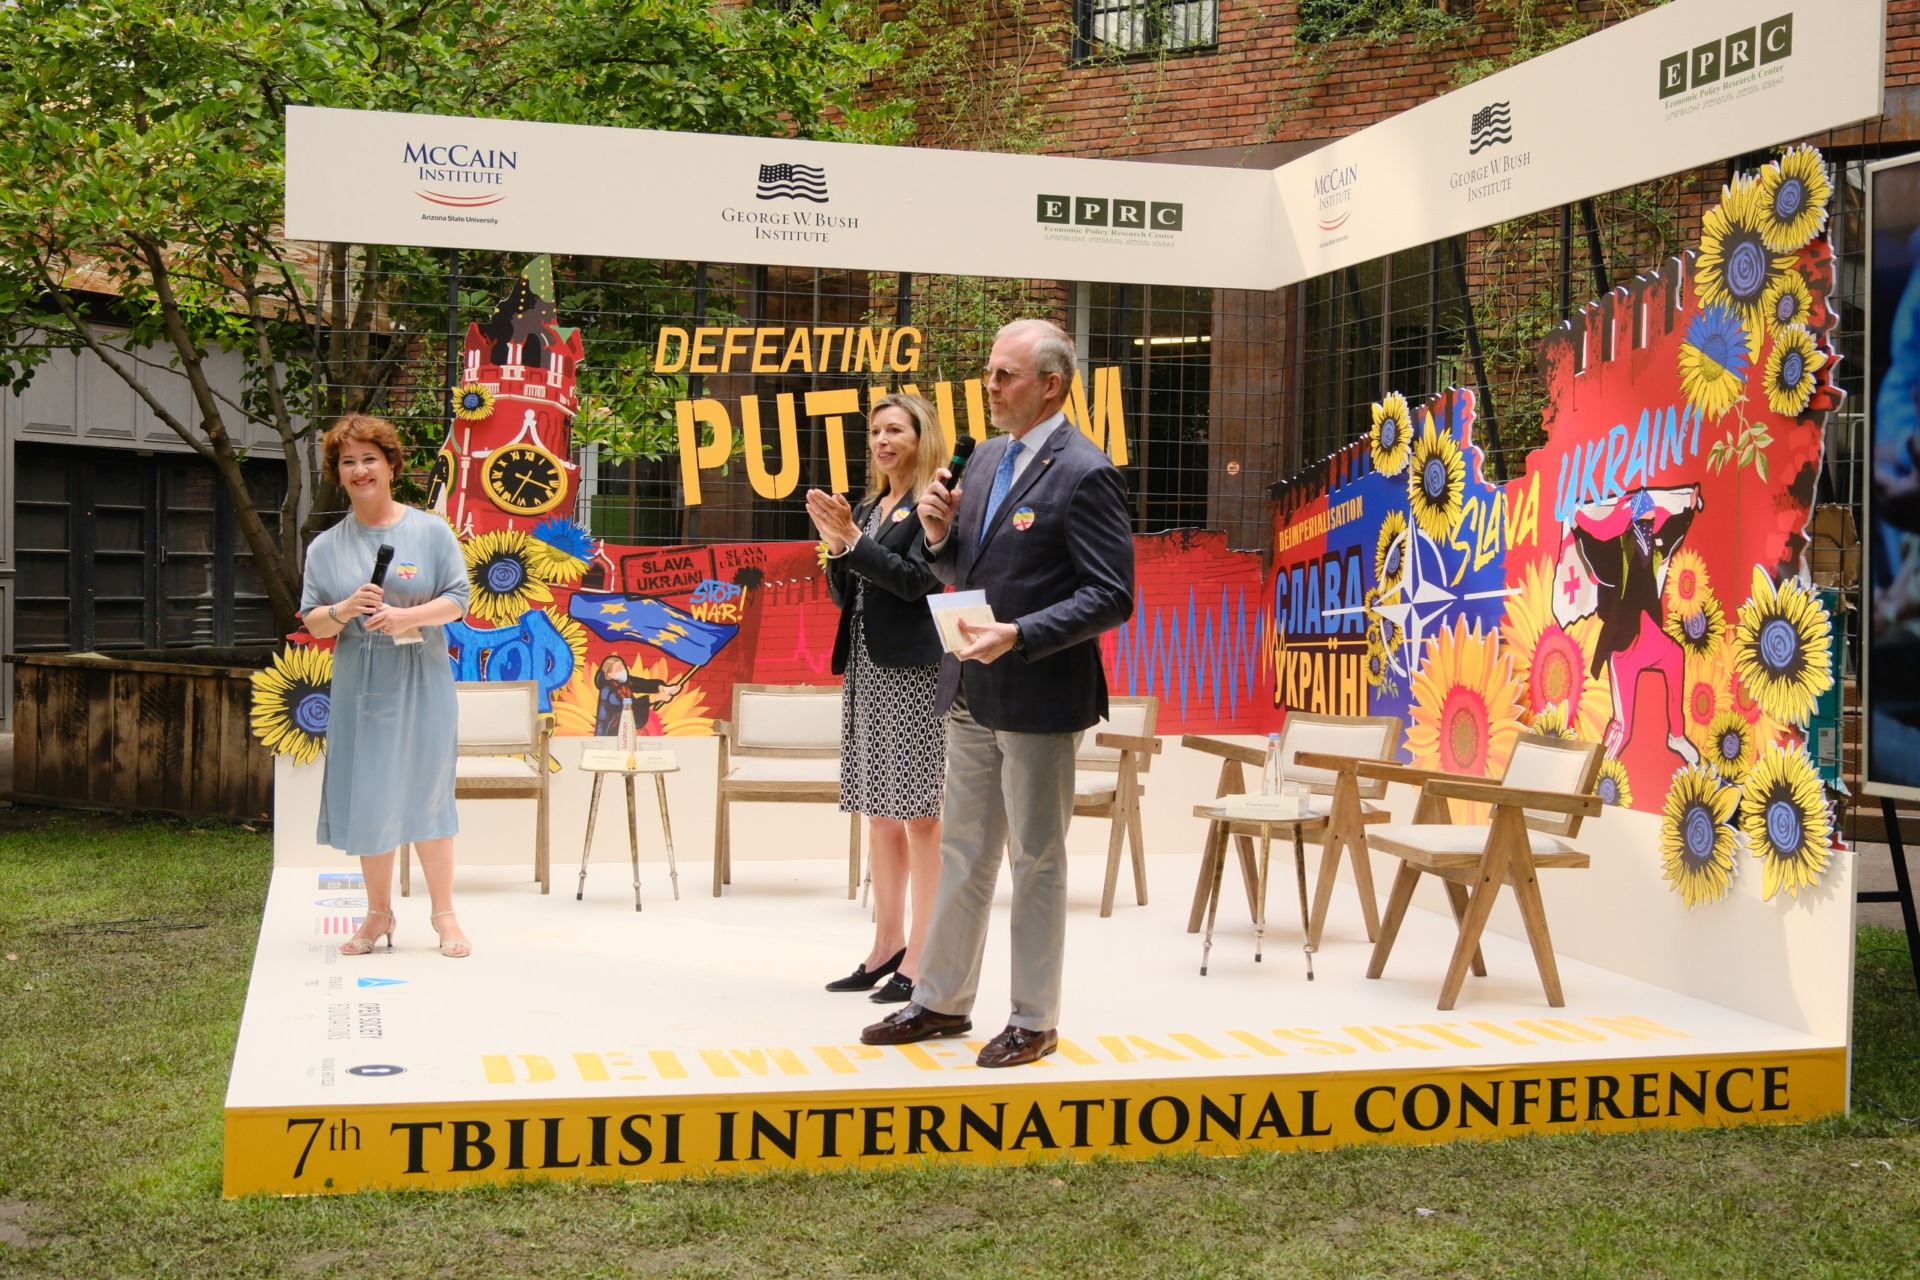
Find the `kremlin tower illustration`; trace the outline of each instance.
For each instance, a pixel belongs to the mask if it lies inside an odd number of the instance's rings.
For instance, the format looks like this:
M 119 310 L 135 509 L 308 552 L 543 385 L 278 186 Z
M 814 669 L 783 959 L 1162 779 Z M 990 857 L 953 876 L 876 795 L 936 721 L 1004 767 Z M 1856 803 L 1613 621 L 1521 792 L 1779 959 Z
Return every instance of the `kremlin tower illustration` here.
M 544 255 L 530 262 L 485 323 L 470 324 L 465 340 L 461 384 L 454 389 L 454 422 L 431 468 L 427 502 L 463 539 L 499 530 L 527 531 L 543 520 L 571 518 L 577 495 L 577 465 L 571 461 L 570 422 L 577 408 L 576 371 L 584 351 L 579 329 L 558 327 L 552 261 Z

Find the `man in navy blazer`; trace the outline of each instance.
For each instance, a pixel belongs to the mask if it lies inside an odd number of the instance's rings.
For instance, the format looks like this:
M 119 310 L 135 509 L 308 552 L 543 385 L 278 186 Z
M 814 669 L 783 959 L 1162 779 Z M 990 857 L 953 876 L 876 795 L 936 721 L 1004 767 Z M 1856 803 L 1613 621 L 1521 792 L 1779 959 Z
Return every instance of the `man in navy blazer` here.
M 1072 385 L 1075 352 L 1070 338 L 1050 321 L 1021 320 L 1005 326 L 995 339 L 985 377 L 993 423 L 1002 432 L 977 449 L 959 488 L 949 493 L 944 469 L 917 503 L 935 576 L 961 590 L 983 590 L 996 621 L 962 628 L 969 644 L 943 659 L 938 708 L 949 709 L 947 779 L 940 887 L 912 1002 L 861 1034 L 868 1044 L 903 1044 L 970 1031 L 993 893 L 1004 853 L 1012 857 L 1012 1013 L 1007 1027 L 979 1053 L 980 1067 L 1020 1066 L 1053 1052 L 1057 1044 L 1066 906 L 1066 834 L 1074 799 L 1074 760 L 1080 735 L 1107 713 L 1107 686 L 1097 638 L 1132 614 L 1134 559 L 1127 486 L 1118 469 L 1060 412 Z

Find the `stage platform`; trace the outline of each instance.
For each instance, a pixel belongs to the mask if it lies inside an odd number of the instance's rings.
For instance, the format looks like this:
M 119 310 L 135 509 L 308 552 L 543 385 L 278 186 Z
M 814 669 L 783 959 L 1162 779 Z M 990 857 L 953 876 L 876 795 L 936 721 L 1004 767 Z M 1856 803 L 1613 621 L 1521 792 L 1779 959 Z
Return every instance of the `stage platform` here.
M 859 1045 L 858 1031 L 889 1008 L 821 989 L 865 954 L 870 916 L 845 896 L 845 860 L 739 861 L 725 898 L 710 897 L 705 859 L 686 860 L 676 902 L 664 863 L 642 863 L 645 910 L 636 914 L 626 866 L 596 861 L 582 902 L 573 899 L 573 869 L 557 864 L 552 897 L 510 866 L 462 868 L 459 907 L 476 954 L 458 962 L 436 954 L 424 894 L 400 902 L 396 951 L 351 958 L 336 954 L 364 908 L 355 865 L 282 867 L 274 873 L 226 1101 L 226 1193 L 317 1194 L 376 1188 L 436 1188 L 533 1178 L 659 1178 L 798 1166 L 819 1169 L 953 1161 L 974 1163 L 1448 1140 L 1539 1133 L 1799 1121 L 1845 1107 L 1845 1045 L 1562 956 L 1567 1007 L 1548 1008 L 1524 940 L 1487 934 L 1488 978 L 1471 978 L 1454 1012 L 1434 1009 L 1453 930 L 1449 917 L 1415 909 L 1381 981 L 1363 978 L 1370 952 L 1351 885 L 1339 885 L 1312 983 L 1306 979 L 1290 863 L 1277 848 L 1264 962 L 1256 963 L 1247 902 L 1230 867 L 1208 976 L 1200 976 L 1201 937 L 1185 932 L 1198 856 L 1150 856 L 1151 905 L 1133 906 L 1125 877 L 1113 917 L 1097 917 L 1102 859 L 1073 857 L 1061 1051 L 1033 1067 L 982 1072 L 972 1057 L 1005 1022 L 1008 965 L 1005 874 L 970 1037 L 878 1050 Z

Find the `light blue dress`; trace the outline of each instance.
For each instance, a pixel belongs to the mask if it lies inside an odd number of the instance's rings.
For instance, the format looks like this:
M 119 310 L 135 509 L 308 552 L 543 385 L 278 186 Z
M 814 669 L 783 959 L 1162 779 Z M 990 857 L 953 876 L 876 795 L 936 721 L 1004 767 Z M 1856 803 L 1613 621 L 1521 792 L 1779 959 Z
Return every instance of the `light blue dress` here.
M 364 631 L 364 619 L 355 617 L 339 636 L 334 656 L 327 754 L 317 832 L 319 842 L 358 856 L 385 854 L 401 844 L 450 837 L 458 831 L 453 787 L 457 753 L 455 684 L 443 625 L 423 626 L 421 644 L 396 645 L 388 636 Z M 398 524 L 378 529 L 362 525 L 351 515 L 316 538 L 308 553 L 301 611 L 343 600 L 370 580 L 378 546 L 387 542 L 396 549 L 383 585 L 387 603 L 407 608 L 448 596 L 466 608 L 470 592 L 463 553 L 450 527 L 438 516 L 407 508 Z

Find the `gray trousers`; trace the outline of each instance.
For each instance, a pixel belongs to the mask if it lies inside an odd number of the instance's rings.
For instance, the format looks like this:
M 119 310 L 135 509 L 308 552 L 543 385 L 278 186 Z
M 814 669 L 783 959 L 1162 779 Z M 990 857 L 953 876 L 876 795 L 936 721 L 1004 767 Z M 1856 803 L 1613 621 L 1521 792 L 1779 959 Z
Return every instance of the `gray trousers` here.
M 1040 1031 L 1055 1028 L 1059 1015 L 1067 898 L 1066 835 L 1073 809 L 1075 756 L 1080 735 L 1001 732 L 981 726 L 957 703 L 949 716 L 940 882 L 913 999 L 918 1005 L 944 1014 L 970 1014 L 976 998 L 992 900 L 1005 850 L 1012 856 L 1012 1025 Z

